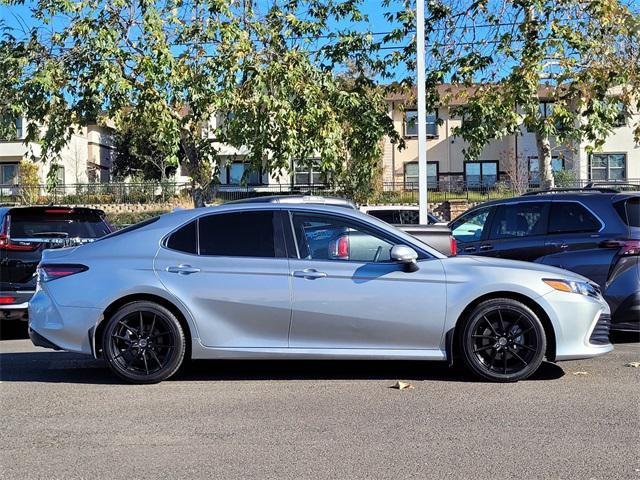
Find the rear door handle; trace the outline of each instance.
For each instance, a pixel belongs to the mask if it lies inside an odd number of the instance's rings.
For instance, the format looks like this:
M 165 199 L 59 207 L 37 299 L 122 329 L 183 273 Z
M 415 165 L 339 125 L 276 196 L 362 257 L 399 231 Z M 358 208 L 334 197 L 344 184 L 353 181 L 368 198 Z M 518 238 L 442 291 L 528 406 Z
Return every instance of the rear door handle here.
M 486 251 L 491 250 L 493 249 L 493 245 L 489 244 L 484 244 L 486 245 L 482 245 L 478 248 L 482 251 Z
M 175 273 L 183 275 L 187 275 L 200 272 L 201 270 L 198 268 L 190 266 L 192 265 L 180 264 L 182 265 L 174 266 L 170 266 L 166 268 L 167 272 L 171 273 Z
M 294 277 L 309 279 L 314 279 L 323 278 L 327 277 L 327 274 L 323 272 L 320 272 L 314 269 L 307 269 L 303 270 L 294 271 L 293 274 Z
M 551 245 L 550 246 L 554 248 L 564 249 L 568 248 L 569 245 L 567 243 L 563 242 L 553 242 L 549 244 Z
M 465 249 L 464 247 L 464 252 L 474 252 L 476 251 L 476 247 L 466 247 Z

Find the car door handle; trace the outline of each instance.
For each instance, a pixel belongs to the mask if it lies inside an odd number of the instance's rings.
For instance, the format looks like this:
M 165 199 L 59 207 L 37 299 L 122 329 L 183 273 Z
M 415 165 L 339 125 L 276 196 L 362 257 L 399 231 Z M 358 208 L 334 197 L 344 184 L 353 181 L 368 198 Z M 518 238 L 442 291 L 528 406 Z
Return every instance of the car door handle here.
M 483 245 L 482 245 L 478 248 L 482 251 L 486 251 L 491 250 L 493 249 L 493 245 L 487 244 Z
M 182 265 L 174 266 L 170 266 L 166 268 L 167 272 L 171 273 L 175 273 L 183 275 L 187 275 L 200 272 L 201 270 L 198 268 L 192 267 L 191 265 L 181 264 Z
M 568 248 L 569 245 L 567 243 L 563 242 L 552 242 L 551 241 L 550 246 L 554 248 L 564 249 Z
M 476 251 L 476 247 L 466 247 L 465 249 L 464 247 L 464 252 L 474 252 Z
M 296 277 L 308 279 L 314 279 L 323 278 L 327 277 L 327 274 L 323 272 L 320 272 L 314 269 L 306 269 L 304 270 L 294 271 L 292 276 Z

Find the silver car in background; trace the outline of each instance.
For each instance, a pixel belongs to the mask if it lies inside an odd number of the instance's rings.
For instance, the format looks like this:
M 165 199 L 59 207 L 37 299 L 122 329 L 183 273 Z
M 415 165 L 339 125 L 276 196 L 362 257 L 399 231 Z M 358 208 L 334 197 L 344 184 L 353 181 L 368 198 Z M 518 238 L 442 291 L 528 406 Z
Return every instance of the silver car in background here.
M 281 203 L 244 203 L 175 212 L 133 226 L 88 245 L 45 252 L 38 270 L 37 291 L 29 304 L 30 334 L 33 344 L 103 357 L 115 374 L 129 382 L 150 383 L 167 379 L 177 371 L 186 357 L 198 359 L 415 359 L 460 362 L 475 375 L 491 381 L 517 381 L 535 372 L 545 357 L 551 361 L 587 358 L 612 351 L 608 338 L 609 308 L 596 286 L 577 274 L 543 265 L 481 257 L 447 257 L 388 224 L 354 210 L 337 206 Z

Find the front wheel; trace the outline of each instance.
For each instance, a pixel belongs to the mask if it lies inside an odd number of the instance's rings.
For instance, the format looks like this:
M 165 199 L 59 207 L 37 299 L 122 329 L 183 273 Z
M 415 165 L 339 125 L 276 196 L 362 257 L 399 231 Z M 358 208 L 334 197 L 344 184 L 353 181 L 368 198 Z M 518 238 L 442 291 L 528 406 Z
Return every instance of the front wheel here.
M 174 314 L 161 305 L 147 301 L 136 301 L 122 307 L 108 320 L 102 340 L 103 354 L 111 370 L 121 378 L 129 382 L 142 384 L 157 383 L 170 377 L 181 367 L 185 354 L 185 337 L 182 327 Z
M 498 382 L 513 382 L 527 378 L 537 370 L 542 362 L 546 349 L 546 338 L 543 326 L 535 313 L 523 303 L 510 299 L 490 299 L 479 304 L 470 315 L 464 324 L 459 340 L 459 345 L 465 366 L 475 375 L 486 380 Z

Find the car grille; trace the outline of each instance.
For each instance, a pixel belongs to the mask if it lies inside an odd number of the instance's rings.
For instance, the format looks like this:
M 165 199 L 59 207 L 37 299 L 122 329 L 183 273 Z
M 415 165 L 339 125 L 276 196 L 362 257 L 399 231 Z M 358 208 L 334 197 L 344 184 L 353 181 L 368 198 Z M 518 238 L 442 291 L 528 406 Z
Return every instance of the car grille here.
M 600 345 L 604 345 L 609 343 L 609 334 L 611 323 L 611 319 L 610 315 L 606 314 L 602 314 L 599 318 L 591 335 L 589 340 L 591 344 Z

